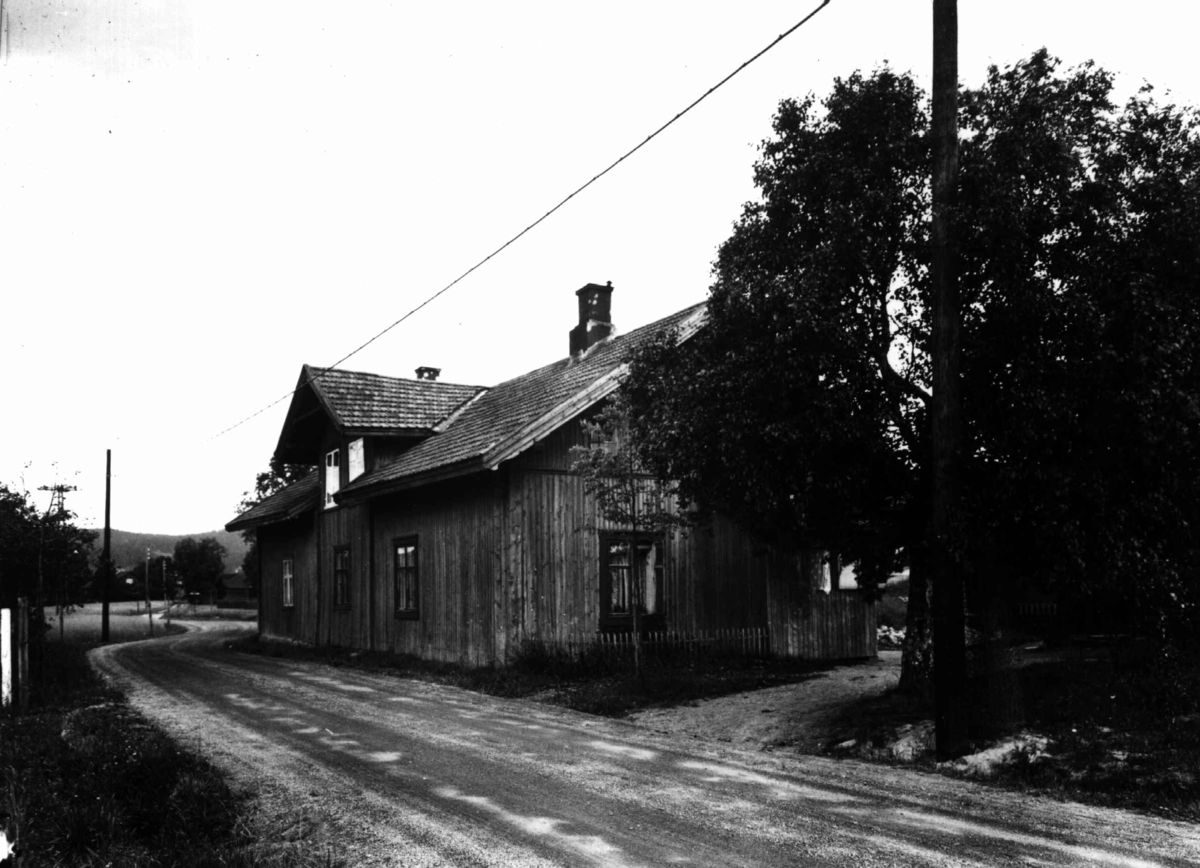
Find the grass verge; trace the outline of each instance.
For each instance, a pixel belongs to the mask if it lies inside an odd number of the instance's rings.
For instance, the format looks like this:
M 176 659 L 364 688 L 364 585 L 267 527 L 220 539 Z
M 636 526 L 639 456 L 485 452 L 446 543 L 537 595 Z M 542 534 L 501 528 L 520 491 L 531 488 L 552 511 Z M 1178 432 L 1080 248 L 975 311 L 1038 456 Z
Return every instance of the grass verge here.
M 936 763 L 931 754 L 933 704 L 895 690 L 846 705 L 840 712 L 839 728 L 845 741 L 825 748 L 830 754 L 913 766 L 927 771 L 989 781 L 1005 787 L 1088 804 L 1127 809 L 1190 822 L 1200 822 L 1200 660 L 1147 656 L 1120 644 L 1100 646 L 1079 641 L 1067 647 L 1038 651 L 1023 659 L 1016 653 L 990 679 L 974 681 L 966 695 L 972 723 L 973 750 L 990 752 L 990 762 Z M 930 740 L 915 747 L 916 760 L 904 754 L 907 739 L 918 733 Z
M 535 699 L 596 715 L 618 718 L 638 709 L 694 703 L 705 699 L 801 681 L 828 667 L 800 661 L 750 657 L 717 651 L 649 655 L 640 676 L 633 671 L 631 656 L 623 649 L 595 649 L 578 658 L 537 643 L 527 643 L 507 667 L 473 667 L 427 661 L 412 656 L 301 645 L 252 635 L 235 640 L 230 646 L 238 651 L 317 662 L 453 686 L 497 696 Z
M 1191 822 L 1200 822 L 1200 661 L 1176 659 L 1129 660 L 1118 647 L 1099 654 L 1071 656 L 1055 661 L 1038 663 L 1018 670 L 1019 700 L 1023 709 L 1024 728 L 1048 737 L 1046 758 L 1025 754 L 998 770 L 997 779 L 1006 784 L 1088 803 L 1139 810 Z
M 25 713 L 0 715 L 0 774 L 7 838 L 20 848 L 22 866 L 125 866 L 129 868 L 223 866 L 238 868 L 329 868 L 337 863 L 330 855 L 304 851 L 285 844 L 266 844 L 256 841 L 247 821 L 248 795 L 233 791 L 213 765 L 181 748 L 129 707 L 120 693 L 106 685 L 92 670 L 86 659 L 87 645 L 67 642 L 46 644 L 47 682 L 39 693 L 41 704 Z

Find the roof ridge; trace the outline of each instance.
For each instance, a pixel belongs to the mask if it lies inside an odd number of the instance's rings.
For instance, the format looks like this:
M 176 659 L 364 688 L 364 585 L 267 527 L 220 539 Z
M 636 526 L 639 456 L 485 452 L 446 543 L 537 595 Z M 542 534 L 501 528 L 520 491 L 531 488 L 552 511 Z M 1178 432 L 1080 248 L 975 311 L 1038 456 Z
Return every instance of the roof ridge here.
M 473 397 L 437 424 L 434 434 L 396 458 L 385 467 L 378 468 L 343 489 L 343 496 L 368 497 L 383 486 L 417 484 L 495 466 L 518 455 L 560 423 L 578 414 L 616 389 L 626 368 L 628 352 L 650 340 L 658 332 L 674 328 L 684 340 L 692 336 L 703 322 L 707 299 L 615 337 L 578 360 L 568 356 L 509 379 Z
M 418 384 L 425 386 L 450 386 L 479 389 L 485 389 L 489 387 L 477 384 L 463 383 L 444 380 L 429 380 L 397 376 L 368 371 L 352 370 L 335 367 L 322 367 L 310 364 L 305 364 L 311 371 L 318 371 L 324 374 L 331 372 L 360 376 L 376 377 L 381 379 Z

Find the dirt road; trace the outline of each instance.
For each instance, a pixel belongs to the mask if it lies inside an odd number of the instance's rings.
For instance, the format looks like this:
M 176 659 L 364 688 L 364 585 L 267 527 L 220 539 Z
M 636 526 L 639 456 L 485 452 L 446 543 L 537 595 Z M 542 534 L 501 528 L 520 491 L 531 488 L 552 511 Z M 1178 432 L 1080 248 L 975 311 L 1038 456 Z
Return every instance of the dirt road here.
M 238 628 L 198 625 L 189 634 L 99 649 L 94 659 L 100 669 L 129 688 L 134 705 L 259 794 L 263 825 L 281 836 L 328 844 L 351 865 L 452 866 L 703 866 L 1113 866 L 1139 868 L 1200 864 L 1200 829 L 1120 812 L 1032 798 L 904 770 L 811 758 L 779 758 L 527 702 L 496 699 L 446 687 L 231 652 L 224 647 Z

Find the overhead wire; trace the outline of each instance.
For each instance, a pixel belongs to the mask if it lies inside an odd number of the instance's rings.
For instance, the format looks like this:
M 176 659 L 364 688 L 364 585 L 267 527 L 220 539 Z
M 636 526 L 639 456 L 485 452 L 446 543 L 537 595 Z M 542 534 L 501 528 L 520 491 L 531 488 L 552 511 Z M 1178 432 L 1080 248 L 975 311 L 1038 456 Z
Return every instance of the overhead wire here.
M 628 151 L 564 198 L 534 221 L 425 300 L 342 357 L 290 391 L 210 438 L 210 442 L 237 428 L 291 397 L 303 387 L 321 378 L 330 370 L 335 369 L 437 299 L 543 222 L 574 198 L 638 151 L 734 77 L 806 23 L 833 0 L 822 0 L 819 6 L 751 57 L 745 61 Z

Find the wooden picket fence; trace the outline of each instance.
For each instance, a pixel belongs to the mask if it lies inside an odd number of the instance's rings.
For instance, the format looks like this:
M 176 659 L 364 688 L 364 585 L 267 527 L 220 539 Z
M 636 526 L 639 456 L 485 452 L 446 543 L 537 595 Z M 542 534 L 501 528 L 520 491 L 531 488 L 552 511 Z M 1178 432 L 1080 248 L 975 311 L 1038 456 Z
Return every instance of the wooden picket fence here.
M 683 633 L 674 631 L 651 631 L 643 633 L 641 645 L 646 657 L 696 657 L 717 654 L 730 654 L 751 657 L 764 657 L 770 654 L 769 631 L 765 628 L 742 628 Z M 581 657 L 589 653 L 633 654 L 635 636 L 628 632 L 597 632 L 575 635 L 552 644 L 573 657 Z

